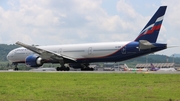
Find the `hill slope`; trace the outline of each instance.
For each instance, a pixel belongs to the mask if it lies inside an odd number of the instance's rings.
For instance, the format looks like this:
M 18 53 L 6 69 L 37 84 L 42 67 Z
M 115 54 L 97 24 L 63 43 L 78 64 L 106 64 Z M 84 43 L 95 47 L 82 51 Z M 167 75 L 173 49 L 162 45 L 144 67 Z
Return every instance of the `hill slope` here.
M 9 52 L 13 49 L 19 47 L 19 46 L 12 44 L 14 45 L 1 44 L 0 45 L 0 61 L 7 61 L 7 58 L 6 57 Z

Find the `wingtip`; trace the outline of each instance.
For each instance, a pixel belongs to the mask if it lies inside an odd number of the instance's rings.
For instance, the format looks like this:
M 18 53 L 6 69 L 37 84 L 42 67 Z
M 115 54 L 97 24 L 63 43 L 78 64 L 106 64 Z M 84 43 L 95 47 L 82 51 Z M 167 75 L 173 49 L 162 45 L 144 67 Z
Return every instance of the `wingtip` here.
M 18 41 L 14 44 L 18 44 L 17 45 L 22 42 Z

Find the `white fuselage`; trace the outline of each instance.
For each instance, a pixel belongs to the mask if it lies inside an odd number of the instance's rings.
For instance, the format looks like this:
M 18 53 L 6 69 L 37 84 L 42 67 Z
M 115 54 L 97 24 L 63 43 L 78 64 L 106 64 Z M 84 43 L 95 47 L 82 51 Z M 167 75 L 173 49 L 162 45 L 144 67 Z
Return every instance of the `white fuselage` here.
M 96 43 L 78 44 L 64 45 L 60 45 L 42 46 L 36 46 L 42 49 L 44 49 L 55 53 L 62 54 L 66 56 L 71 56 L 73 58 L 77 59 L 90 58 L 94 58 L 107 56 L 112 54 L 116 52 L 122 48 L 124 46 L 130 42 L 107 42 L 105 43 Z M 26 57 L 33 54 L 37 54 L 25 48 L 21 47 L 22 48 L 17 48 L 13 50 L 7 55 L 7 59 L 11 62 L 18 62 L 25 61 Z

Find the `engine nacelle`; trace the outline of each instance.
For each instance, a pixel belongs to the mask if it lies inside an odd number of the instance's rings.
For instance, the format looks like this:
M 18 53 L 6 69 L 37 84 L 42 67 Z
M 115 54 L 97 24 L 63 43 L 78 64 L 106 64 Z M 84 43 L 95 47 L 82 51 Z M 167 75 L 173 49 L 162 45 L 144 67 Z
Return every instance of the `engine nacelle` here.
M 26 65 L 30 66 L 31 67 L 39 67 L 43 65 L 42 60 L 42 58 L 38 56 L 34 55 L 29 55 L 31 56 L 26 57 L 25 61 Z

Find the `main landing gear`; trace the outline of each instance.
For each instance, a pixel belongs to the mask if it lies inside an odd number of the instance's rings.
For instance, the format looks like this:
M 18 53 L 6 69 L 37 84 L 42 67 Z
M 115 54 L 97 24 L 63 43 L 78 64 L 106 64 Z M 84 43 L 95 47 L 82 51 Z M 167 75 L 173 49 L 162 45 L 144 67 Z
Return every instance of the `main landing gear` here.
M 81 64 L 81 71 L 94 71 L 94 69 L 89 67 L 89 63 L 85 63 L 87 64 Z
M 94 69 L 92 68 L 81 68 L 81 71 L 94 71 Z
M 94 68 L 90 68 L 89 65 L 89 63 L 85 63 L 79 64 L 75 63 L 70 65 L 66 66 L 68 65 L 64 66 L 64 64 L 61 64 L 61 67 L 57 67 L 56 70 L 59 71 L 69 71 L 70 70 L 69 66 L 70 67 L 77 69 L 79 68 L 80 69 L 82 70 L 80 71 L 94 71 Z
M 66 67 L 63 61 L 60 61 L 60 63 L 61 67 L 57 67 L 56 70 L 57 71 L 69 71 L 70 70 L 69 66 L 66 65 Z
M 69 71 L 71 69 L 68 67 L 63 66 L 61 67 L 57 67 L 56 70 L 59 71 Z
M 18 71 L 20 69 L 16 66 L 19 64 L 16 63 L 11 64 L 15 66 L 14 71 Z

